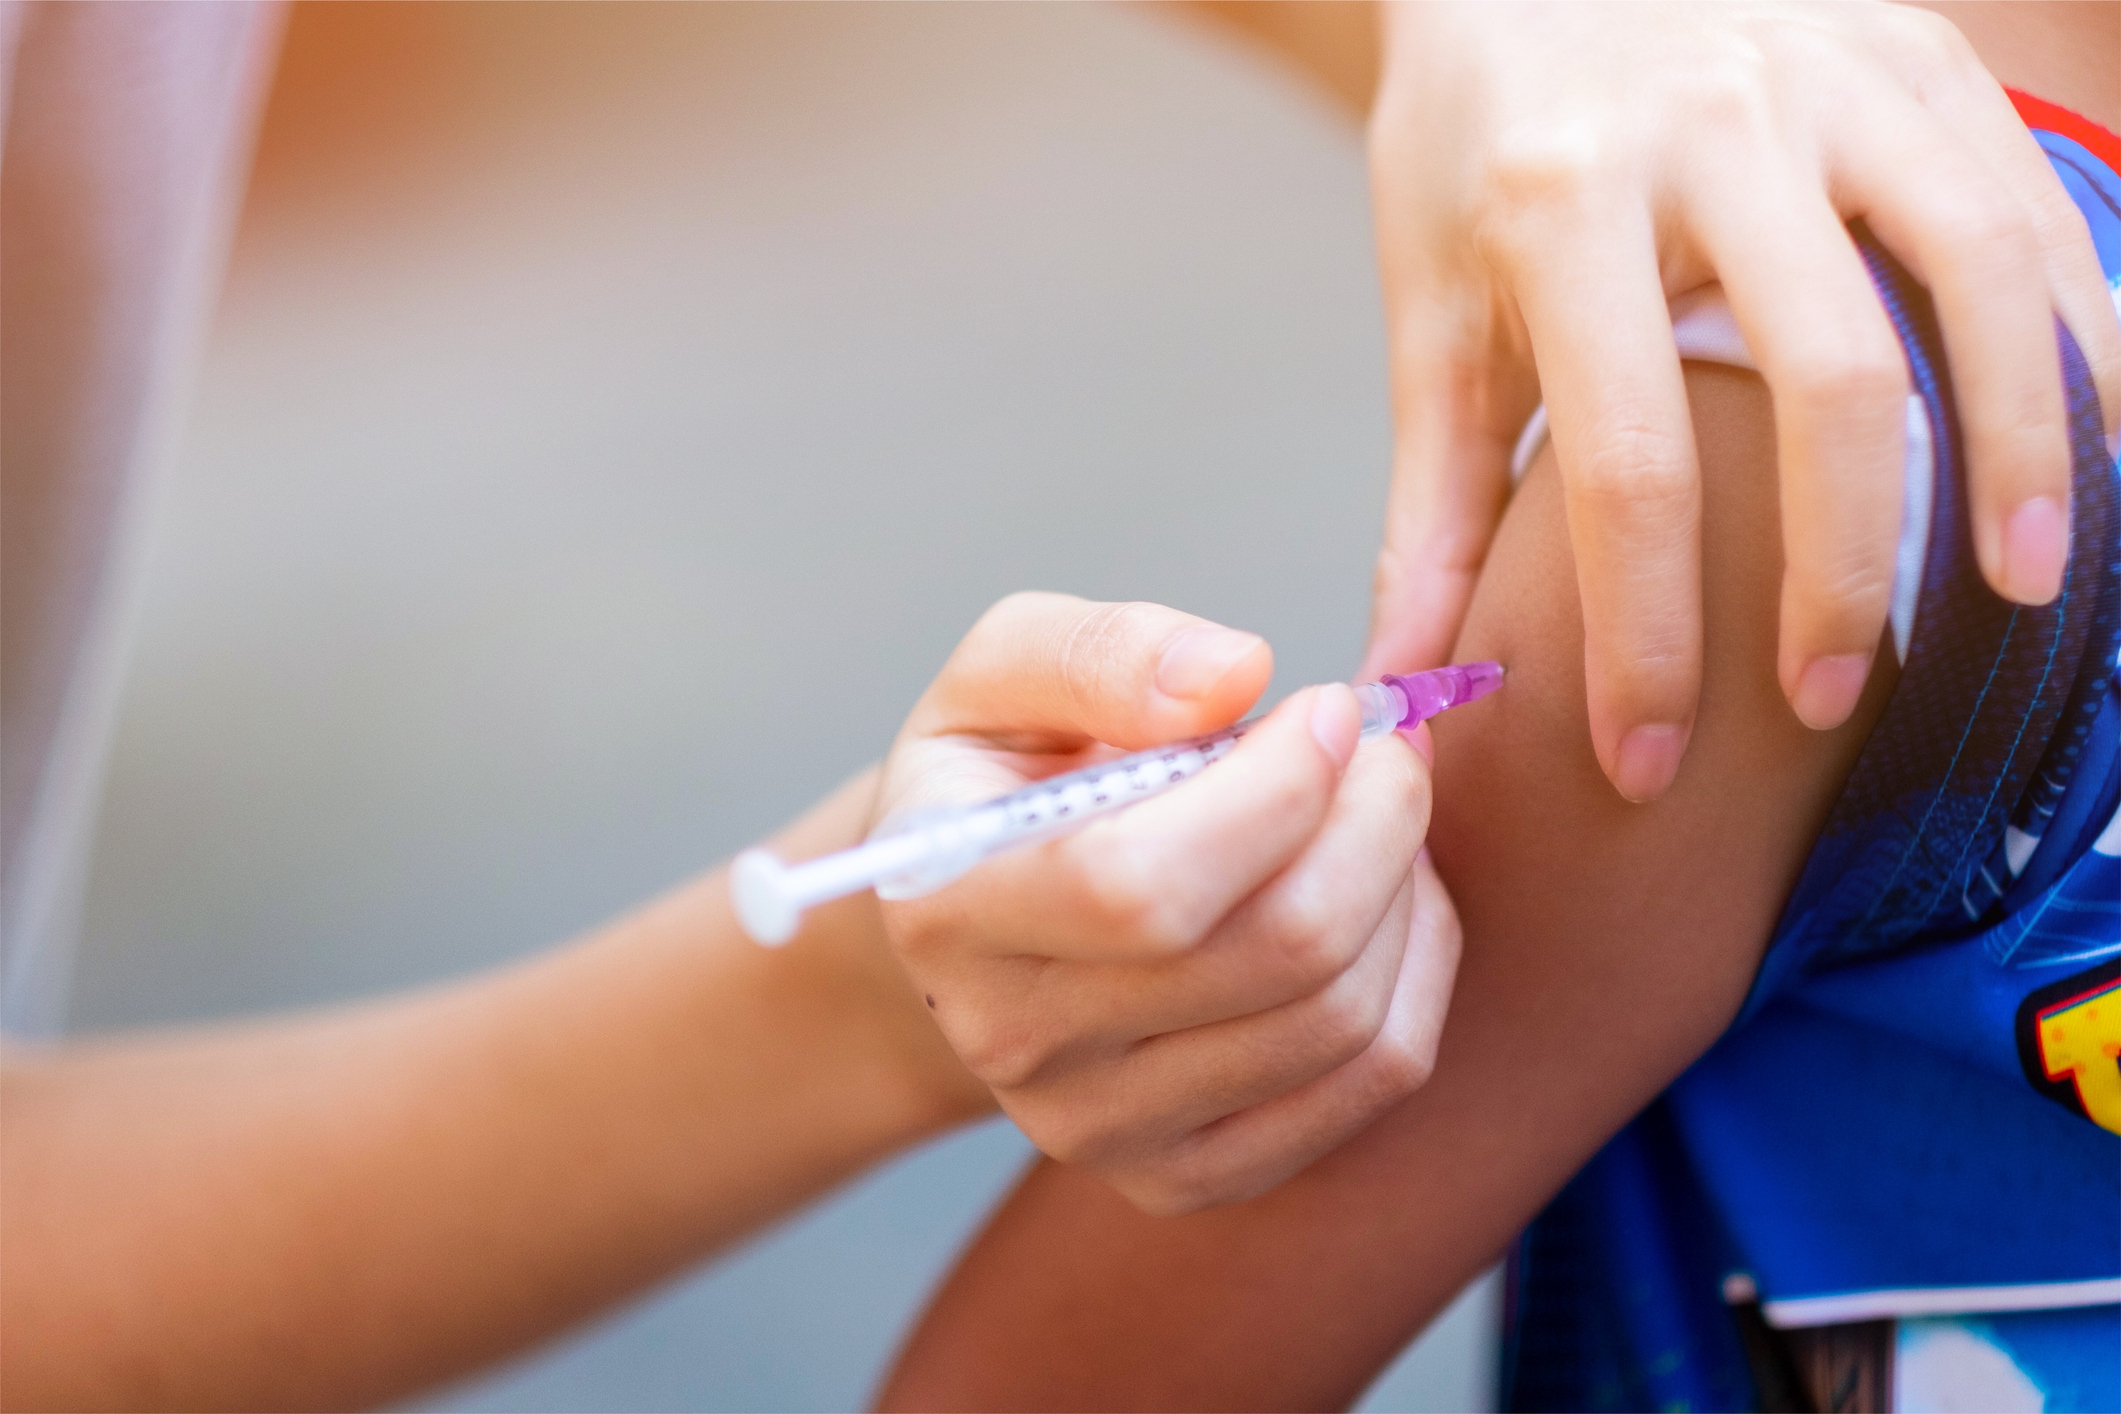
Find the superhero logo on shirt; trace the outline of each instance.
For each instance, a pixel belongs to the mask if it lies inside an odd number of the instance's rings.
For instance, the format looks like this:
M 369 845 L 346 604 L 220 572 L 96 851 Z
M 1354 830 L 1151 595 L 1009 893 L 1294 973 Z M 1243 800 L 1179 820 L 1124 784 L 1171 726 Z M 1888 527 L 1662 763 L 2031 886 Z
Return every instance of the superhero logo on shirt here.
M 2015 1013 L 2017 1050 L 2027 1081 L 2042 1094 L 2109 1131 L 2121 1134 L 2121 956 L 2029 993 Z

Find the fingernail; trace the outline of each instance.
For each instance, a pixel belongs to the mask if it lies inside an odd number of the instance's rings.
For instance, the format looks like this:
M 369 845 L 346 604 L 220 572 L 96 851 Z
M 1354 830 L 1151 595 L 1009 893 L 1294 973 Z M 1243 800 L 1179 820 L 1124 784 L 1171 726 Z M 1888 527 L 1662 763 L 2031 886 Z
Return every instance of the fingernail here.
M 1621 740 L 1616 759 L 1615 786 L 1625 798 L 1638 803 L 1649 801 L 1664 793 L 1676 776 L 1687 733 L 1676 725 L 1650 725 L 1633 729 Z
M 1204 626 L 1185 631 L 1168 646 L 1161 657 L 1155 679 L 1156 687 L 1169 697 L 1195 699 L 1207 696 L 1241 660 L 1254 651 L 1262 642 L 1258 635 L 1218 626 Z
M 1802 672 L 1792 702 L 1795 712 L 1805 725 L 1815 730 L 1826 730 L 1841 725 L 1853 711 L 1869 675 L 1870 657 L 1864 654 L 1827 655 L 1814 659 Z
M 1434 764 L 1434 750 L 1433 737 L 1428 728 L 1428 722 L 1417 723 L 1413 729 L 1402 729 L 1399 733 L 1432 769 Z
M 1310 713 L 1310 728 L 1316 740 L 1339 767 L 1345 768 L 1355 751 L 1361 727 L 1360 710 L 1352 691 L 1345 684 L 1331 684 L 1318 689 Z
M 2053 600 L 2060 591 L 2068 550 L 2067 516 L 2059 503 L 2051 497 L 2033 497 L 2020 504 L 2010 515 L 2004 527 L 2002 577 L 2005 596 L 2024 605 L 2044 604 Z

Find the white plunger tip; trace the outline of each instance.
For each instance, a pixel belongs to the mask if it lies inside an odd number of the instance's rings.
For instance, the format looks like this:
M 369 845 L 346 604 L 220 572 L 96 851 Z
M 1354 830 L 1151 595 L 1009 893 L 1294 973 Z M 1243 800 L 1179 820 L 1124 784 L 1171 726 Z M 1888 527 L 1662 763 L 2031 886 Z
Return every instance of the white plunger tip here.
M 740 924 L 755 941 L 766 946 L 779 946 L 795 936 L 803 912 L 786 884 L 788 870 L 766 850 L 753 848 L 736 855 L 730 866 L 730 884 L 733 904 Z

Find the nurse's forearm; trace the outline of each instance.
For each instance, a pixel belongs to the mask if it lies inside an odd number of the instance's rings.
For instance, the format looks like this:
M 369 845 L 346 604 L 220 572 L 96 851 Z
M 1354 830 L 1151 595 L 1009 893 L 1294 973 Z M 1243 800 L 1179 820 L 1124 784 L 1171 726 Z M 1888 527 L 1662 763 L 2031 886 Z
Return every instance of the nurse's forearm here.
M 279 1021 L 12 1056 L 0 1081 L 0 1339 L 7 1351 L 0 1401 L 13 1407 L 348 1407 L 380 1403 L 518 1348 L 744 1234 L 909 1142 L 983 1110 L 986 1093 L 962 1073 L 897 975 L 866 897 L 824 910 L 788 949 L 761 951 L 737 933 L 718 871 L 563 951 L 494 975 L 382 1003 Z M 823 850 L 858 837 L 871 779 L 866 776 L 789 831 L 795 853 Z

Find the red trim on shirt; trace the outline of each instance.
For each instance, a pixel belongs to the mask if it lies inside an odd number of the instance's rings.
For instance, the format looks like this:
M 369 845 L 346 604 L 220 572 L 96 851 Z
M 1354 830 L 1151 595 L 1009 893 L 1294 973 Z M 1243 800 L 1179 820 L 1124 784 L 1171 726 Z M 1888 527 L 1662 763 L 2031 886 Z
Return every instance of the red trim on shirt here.
M 2069 138 L 2084 147 L 2117 173 L 2121 173 L 2121 137 L 2075 112 L 2020 91 L 2007 87 L 2006 91 L 2019 115 L 2029 128 L 2039 128 Z

